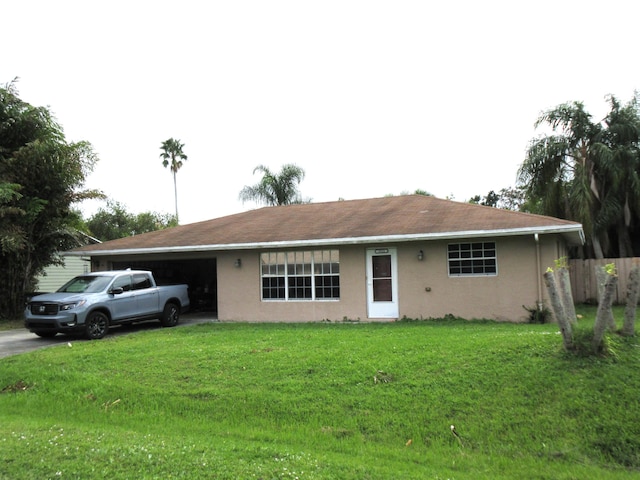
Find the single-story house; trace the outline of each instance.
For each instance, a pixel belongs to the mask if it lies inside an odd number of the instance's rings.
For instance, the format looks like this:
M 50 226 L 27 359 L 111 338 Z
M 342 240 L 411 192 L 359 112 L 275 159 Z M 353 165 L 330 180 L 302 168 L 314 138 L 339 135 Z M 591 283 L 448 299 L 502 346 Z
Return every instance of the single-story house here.
M 193 308 L 213 311 L 221 321 L 331 321 L 352 320 L 371 321 L 407 318 L 438 318 L 449 314 L 469 319 L 482 318 L 510 321 L 524 321 L 529 314 L 522 306 L 534 307 L 546 301 L 543 274 L 557 259 L 567 255 L 569 247 L 584 244 L 582 224 L 556 218 L 504 210 L 421 195 L 406 195 L 380 198 L 267 207 L 205 221 L 82 247 L 69 253 L 91 257 L 92 270 L 135 268 L 150 269 L 161 282 L 185 282 L 189 284 Z

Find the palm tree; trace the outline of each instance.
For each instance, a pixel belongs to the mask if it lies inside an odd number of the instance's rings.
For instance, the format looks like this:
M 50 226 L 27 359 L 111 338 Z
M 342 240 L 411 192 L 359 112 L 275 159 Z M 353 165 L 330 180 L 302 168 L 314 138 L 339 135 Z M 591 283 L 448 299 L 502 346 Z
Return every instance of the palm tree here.
M 178 140 L 171 138 L 162 143 L 160 148 L 164 151 L 159 155 L 163 160 L 162 164 L 166 168 L 168 165 L 173 175 L 174 185 L 175 213 L 176 219 L 178 221 L 177 187 L 176 176 L 177 172 L 183 166 L 183 161 L 187 161 L 187 155 L 184 154 L 183 149 L 184 145 Z
M 305 173 L 303 169 L 293 164 L 284 164 L 279 174 L 272 173 L 270 169 L 263 165 L 258 165 L 252 173 L 261 172 L 263 175 L 259 183 L 253 186 L 245 186 L 240 192 L 239 197 L 241 201 L 254 201 L 272 206 L 298 203 L 302 203 L 302 199 L 298 190 L 297 185 L 304 179 Z
M 524 187 L 526 197 L 539 205 L 540 213 L 581 222 L 589 236 L 597 259 L 603 257 L 600 241 L 601 230 L 596 231 L 594 220 L 599 204 L 603 197 L 603 187 L 599 173 L 598 147 L 604 130 L 600 124 L 592 122 L 590 113 L 585 112 L 582 102 L 573 102 L 560 105 L 542 114 L 535 124 L 536 128 L 543 124 L 550 125 L 554 134 L 541 136 L 531 142 L 525 159 L 518 172 L 518 183 Z
M 616 256 L 625 257 L 632 256 L 631 224 L 640 217 L 640 111 L 638 93 L 630 103 L 623 107 L 613 96 L 608 97 L 611 110 L 602 122 L 594 123 L 580 102 L 563 104 L 542 114 L 536 123 L 536 128 L 544 123 L 552 128 L 553 134 L 534 139 L 529 146 L 526 158 L 518 171 L 518 181 L 524 189 L 529 203 L 539 205 L 540 213 L 578 221 L 583 224 L 595 257 Z
M 633 248 L 630 231 L 640 216 L 640 95 L 637 91 L 632 100 L 624 106 L 613 96 L 608 97 L 611 109 L 604 121 L 606 125 L 606 134 L 599 152 L 602 168 L 610 185 L 608 194 L 613 198 L 606 204 L 610 207 L 602 211 L 596 221 L 604 228 L 609 228 L 614 232 L 618 242 L 618 257 L 633 257 Z

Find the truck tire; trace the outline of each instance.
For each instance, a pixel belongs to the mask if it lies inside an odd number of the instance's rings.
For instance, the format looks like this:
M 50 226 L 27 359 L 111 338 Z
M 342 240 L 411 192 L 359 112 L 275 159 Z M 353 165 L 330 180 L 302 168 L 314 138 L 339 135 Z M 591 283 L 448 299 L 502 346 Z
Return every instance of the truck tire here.
M 106 314 L 99 312 L 91 312 L 85 321 L 85 333 L 88 339 L 93 340 L 99 339 L 103 338 L 106 334 L 108 330 L 109 326 L 109 320 Z
M 169 302 L 165 305 L 162 316 L 161 321 L 161 325 L 164 327 L 172 327 L 176 326 L 179 322 L 180 310 L 179 306 L 174 303 Z

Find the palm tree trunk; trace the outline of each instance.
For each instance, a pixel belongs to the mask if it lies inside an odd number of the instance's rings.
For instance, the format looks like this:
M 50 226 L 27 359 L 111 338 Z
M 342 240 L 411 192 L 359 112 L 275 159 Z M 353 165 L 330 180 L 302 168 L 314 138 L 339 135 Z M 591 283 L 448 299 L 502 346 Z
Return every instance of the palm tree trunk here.
M 558 282 L 560 287 L 560 291 L 566 317 L 571 324 L 577 324 L 577 319 L 574 302 L 572 294 L 570 277 L 568 269 L 565 267 L 558 268 Z
M 594 335 L 592 344 L 594 352 L 598 353 L 602 350 L 604 334 L 608 327 L 609 319 L 613 317 L 611 307 L 614 292 L 617 286 L 618 278 L 616 275 L 606 274 L 607 276 L 603 291 L 603 293 L 599 303 L 594 328 Z
M 619 221 L 617 225 L 617 232 L 619 251 L 619 257 L 624 258 L 631 257 L 633 256 L 632 249 L 632 244 L 628 229 L 624 221 Z
M 597 259 L 602 259 L 605 257 L 604 256 L 600 240 L 595 232 L 592 235 L 592 244 L 594 253 L 594 257 Z
M 544 277 L 553 311 L 559 326 L 563 339 L 564 348 L 570 351 L 573 347 L 573 337 L 571 325 L 566 316 L 564 309 L 562 300 L 557 287 L 554 272 L 550 270 L 543 275 Z
M 622 330 L 622 334 L 626 336 L 635 336 L 635 321 L 636 309 L 640 292 L 640 265 L 634 264 L 629 275 L 627 291 L 627 299 L 624 314 L 624 321 Z
M 174 192 L 175 212 L 176 220 L 179 224 L 178 210 L 177 191 L 177 178 L 175 170 L 173 173 L 174 185 Z
M 610 275 L 606 271 L 605 266 L 596 266 L 595 271 L 597 283 L 598 297 L 598 304 L 602 303 L 605 293 L 606 283 Z M 605 319 L 605 325 L 610 331 L 614 331 L 616 328 L 615 320 L 611 308 L 607 311 L 603 312 L 603 315 L 608 315 Z

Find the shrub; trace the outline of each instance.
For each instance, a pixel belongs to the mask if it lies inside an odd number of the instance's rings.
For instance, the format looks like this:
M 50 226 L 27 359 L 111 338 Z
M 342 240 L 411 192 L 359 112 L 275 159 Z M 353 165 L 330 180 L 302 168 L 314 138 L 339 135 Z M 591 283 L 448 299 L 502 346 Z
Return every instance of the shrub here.
M 579 357 L 590 357 L 592 356 L 607 357 L 615 359 L 617 355 L 617 346 L 619 341 L 617 335 L 613 334 L 605 334 L 600 350 L 594 351 L 593 342 L 593 329 L 589 326 L 580 325 L 574 328 L 573 333 L 573 346 L 572 353 Z
M 550 309 L 544 305 L 540 308 L 537 306 L 532 307 L 528 307 L 523 305 L 523 307 L 529 314 L 529 323 L 538 324 L 542 324 L 550 322 L 551 316 L 552 314 Z

